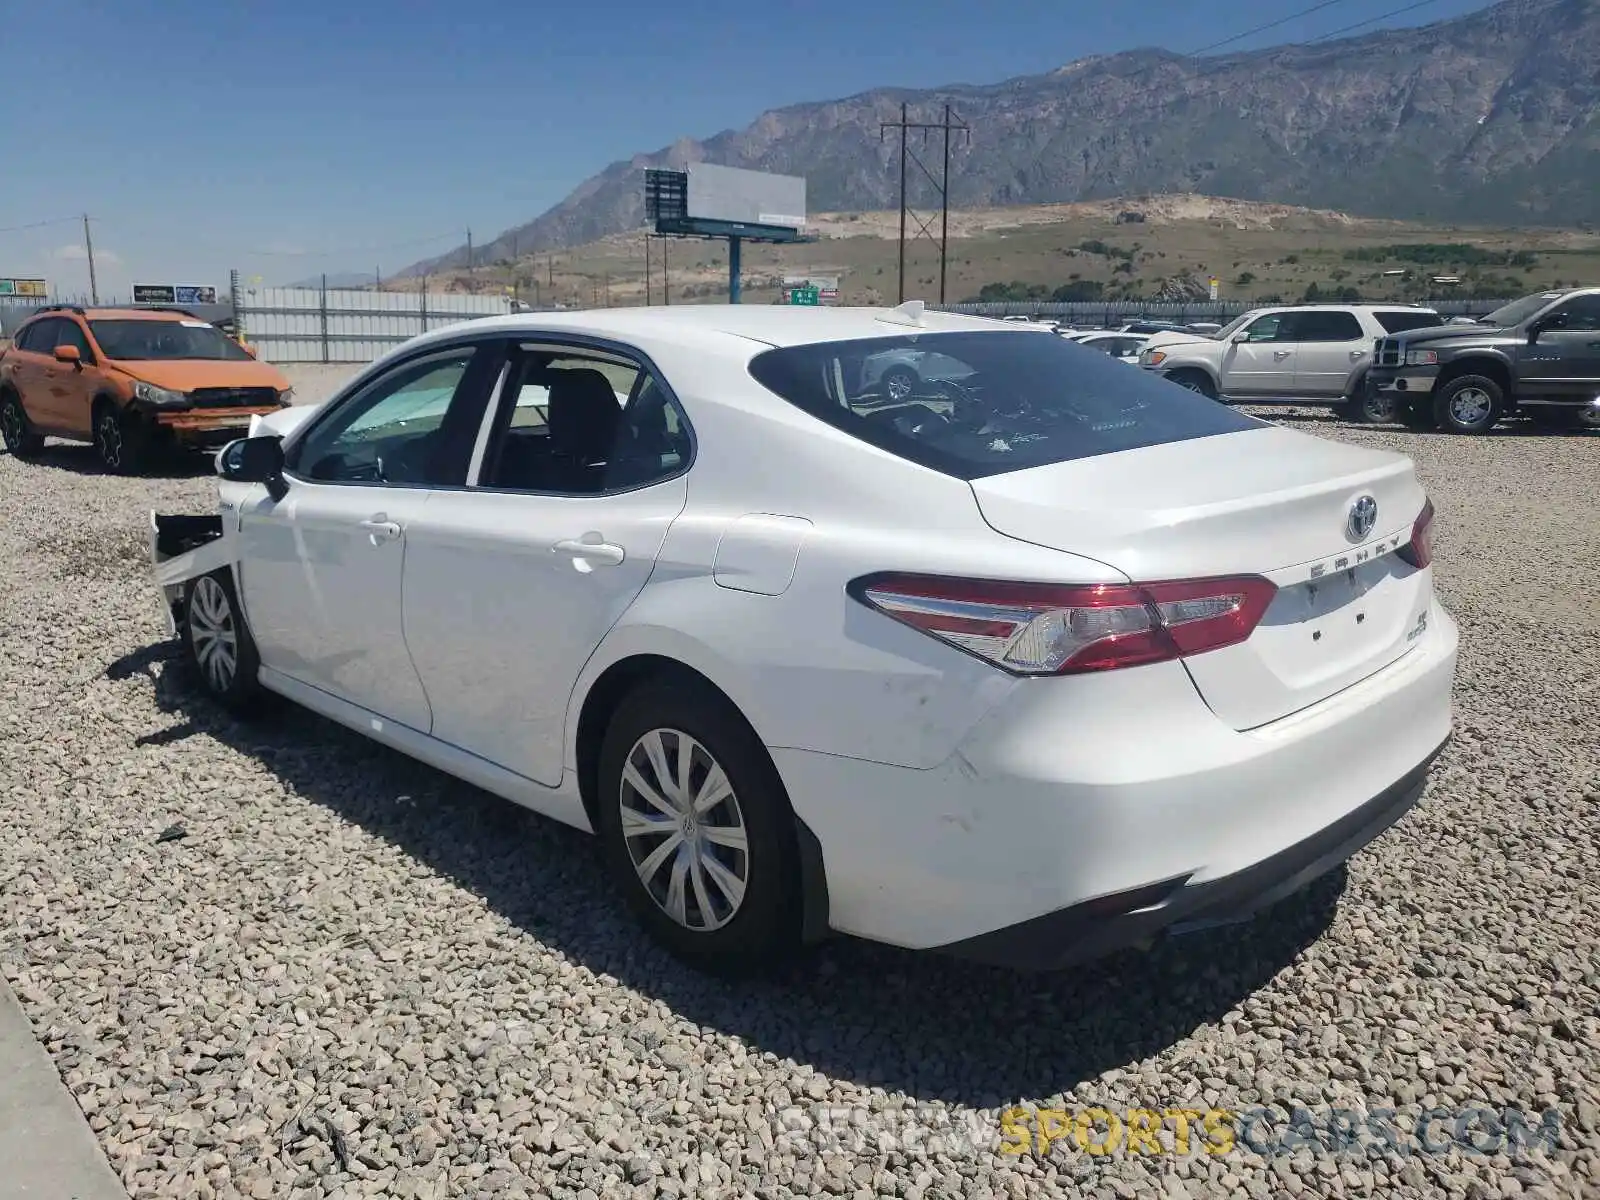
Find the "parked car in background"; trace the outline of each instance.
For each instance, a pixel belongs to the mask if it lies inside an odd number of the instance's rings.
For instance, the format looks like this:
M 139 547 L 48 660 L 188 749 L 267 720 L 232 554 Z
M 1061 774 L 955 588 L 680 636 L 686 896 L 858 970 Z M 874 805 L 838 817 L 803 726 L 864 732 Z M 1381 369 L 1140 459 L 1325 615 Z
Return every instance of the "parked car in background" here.
M 709 306 L 505 316 L 439 329 L 396 349 L 323 405 L 270 415 L 219 455 L 219 511 L 151 519 L 153 572 L 195 681 L 220 703 L 243 709 L 265 688 L 479 786 L 599 836 L 616 885 L 653 936 L 691 962 L 722 970 L 762 964 L 830 931 L 1008 965 L 1052 967 L 1146 938 L 1243 918 L 1336 866 L 1414 805 L 1450 725 L 1457 628 L 1433 596 L 1429 500 L 1408 458 L 1274 427 L 1056 337 L 911 305 L 892 310 Z M 914 353 L 963 364 L 960 395 L 892 404 L 855 386 L 861 360 Z
M 47 435 L 93 444 L 105 468 L 118 473 L 137 473 L 164 447 L 217 447 L 241 435 L 254 415 L 275 412 L 290 402 L 291 386 L 280 370 L 256 360 L 250 350 L 209 323 L 182 310 L 145 307 L 126 309 L 53 306 L 42 309 L 19 328 L 9 349 L 0 354 L 0 435 L 11 454 L 24 458 L 39 452 Z
M 1118 332 L 1093 332 L 1079 335 L 1072 339 L 1080 345 L 1103 352 L 1124 362 L 1137 365 L 1140 353 L 1149 339 L 1149 335 L 1133 334 Z
M 909 399 L 923 389 L 929 381 L 959 379 L 969 374 L 971 369 L 965 363 L 934 352 L 906 348 L 892 350 L 864 356 L 857 376 L 859 389 L 862 393 L 877 391 L 886 400 L 899 403 Z
M 1390 334 L 1442 325 L 1442 317 L 1433 309 L 1404 305 L 1313 305 L 1261 308 L 1245 313 L 1210 337 L 1181 333 L 1154 334 L 1141 354 L 1140 365 L 1192 390 L 1225 402 L 1334 404 L 1350 419 L 1371 422 L 1388 420 L 1385 411 L 1366 407 L 1371 394 L 1365 383 L 1377 340 Z
M 1518 415 L 1558 426 L 1600 430 L 1600 287 L 1544 291 L 1514 301 L 1470 324 L 1448 324 L 1440 328 L 1414 330 L 1381 339 L 1376 348 L 1367 407 L 1413 426 L 1469 434 L 1488 432 L 1502 418 Z

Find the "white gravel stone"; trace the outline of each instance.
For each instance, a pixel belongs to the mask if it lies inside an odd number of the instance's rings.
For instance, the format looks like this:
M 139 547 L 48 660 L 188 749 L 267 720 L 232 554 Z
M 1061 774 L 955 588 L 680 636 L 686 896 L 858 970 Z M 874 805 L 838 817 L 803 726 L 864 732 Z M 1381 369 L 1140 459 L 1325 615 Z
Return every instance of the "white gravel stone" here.
M 303 1197 L 963 1196 L 1580 1195 L 1600 1189 L 1600 942 L 1594 915 L 1600 905 L 1600 516 L 1600 438 L 1512 431 L 1477 439 L 1353 428 L 1311 410 L 1274 414 L 1306 431 L 1412 453 L 1436 502 L 1437 584 L 1463 628 L 1455 737 L 1420 807 L 1342 871 L 1250 925 L 1049 977 L 1021 976 L 839 941 L 780 980 L 732 987 L 684 971 L 647 943 L 612 894 L 586 840 L 289 707 L 245 727 L 197 698 L 165 642 L 143 555 L 146 511 L 212 511 L 210 474 L 133 481 L 99 475 L 87 450 L 54 446 L 35 464 L 0 456 L 0 898 L 0 965 L 132 1196 Z M 1023 1161 L 998 1154 L 998 1116 L 1011 1105 L 1159 1109 L 1261 1105 L 1369 1107 L 1554 1107 L 1563 1123 L 1556 1153 L 1378 1157 L 1083 1154 L 1068 1140 Z M 990 1139 L 974 1147 L 960 1135 L 974 1119 Z M 815 1129 L 825 1105 L 834 1143 Z M 177 823 L 187 836 L 156 844 Z

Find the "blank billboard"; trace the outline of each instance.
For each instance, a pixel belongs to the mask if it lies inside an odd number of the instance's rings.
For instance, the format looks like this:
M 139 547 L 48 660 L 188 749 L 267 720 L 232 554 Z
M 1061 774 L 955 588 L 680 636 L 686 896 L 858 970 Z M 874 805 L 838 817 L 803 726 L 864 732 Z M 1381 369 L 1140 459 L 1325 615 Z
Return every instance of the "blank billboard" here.
M 687 200 L 688 217 L 694 219 L 797 228 L 804 227 L 806 215 L 806 182 L 804 178 L 698 163 L 688 167 Z

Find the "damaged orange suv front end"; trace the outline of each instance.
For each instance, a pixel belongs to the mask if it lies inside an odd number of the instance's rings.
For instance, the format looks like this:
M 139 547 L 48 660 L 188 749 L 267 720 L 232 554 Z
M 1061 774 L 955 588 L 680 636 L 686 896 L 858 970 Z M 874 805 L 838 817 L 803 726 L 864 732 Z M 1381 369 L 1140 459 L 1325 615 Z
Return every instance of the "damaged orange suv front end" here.
M 39 451 L 46 435 L 93 444 L 105 468 L 124 475 L 138 473 L 165 447 L 215 448 L 245 434 L 252 415 L 276 412 L 291 402 L 291 383 L 277 368 L 257 360 L 248 348 L 185 310 L 149 308 L 87 308 L 55 306 L 40 310 L 16 331 L 12 346 L 0 355 L 0 433 L 9 452 L 22 458 Z

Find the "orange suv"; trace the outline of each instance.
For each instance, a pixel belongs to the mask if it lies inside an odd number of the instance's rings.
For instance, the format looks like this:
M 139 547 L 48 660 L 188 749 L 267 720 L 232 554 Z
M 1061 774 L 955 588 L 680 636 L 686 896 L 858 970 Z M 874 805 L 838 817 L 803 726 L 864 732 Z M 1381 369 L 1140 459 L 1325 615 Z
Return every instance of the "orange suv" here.
M 104 465 L 114 473 L 135 474 L 165 446 L 216 447 L 245 434 L 251 415 L 278 411 L 290 402 L 290 382 L 274 367 L 257 361 L 250 350 L 185 310 L 152 308 L 89 308 L 51 306 L 40 310 L 16 331 L 11 348 L 0 352 L 0 434 L 12 455 L 25 458 L 40 451 L 45 435 L 92 443 Z

